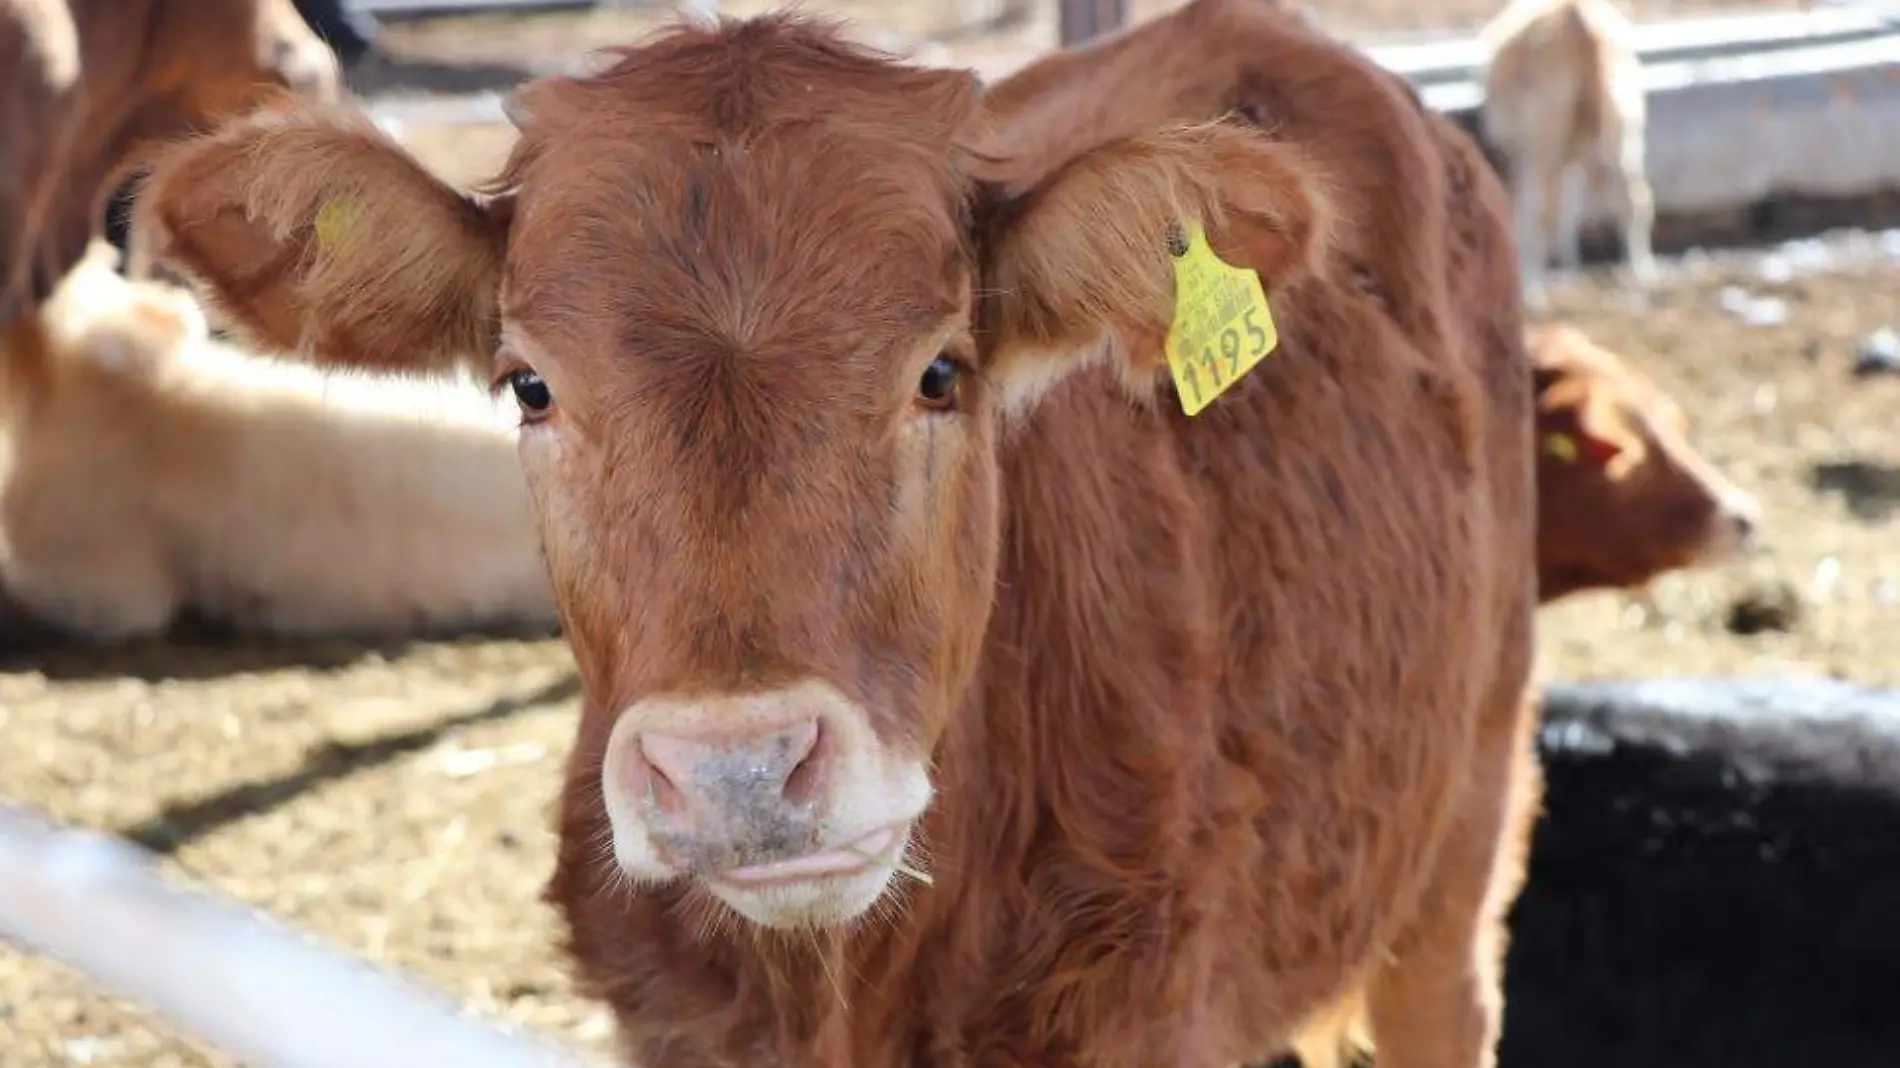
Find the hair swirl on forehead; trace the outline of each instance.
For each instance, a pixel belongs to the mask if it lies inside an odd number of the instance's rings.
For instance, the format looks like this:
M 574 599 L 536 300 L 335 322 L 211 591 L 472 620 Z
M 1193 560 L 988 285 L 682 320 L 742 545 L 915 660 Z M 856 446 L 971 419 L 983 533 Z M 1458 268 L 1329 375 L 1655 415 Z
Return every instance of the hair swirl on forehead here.
M 582 121 L 631 133 L 670 133 L 693 141 L 746 141 L 776 124 L 826 121 L 851 124 L 879 137 L 952 144 L 976 110 L 982 84 L 972 70 L 907 66 L 897 57 L 838 36 L 843 32 L 835 19 L 781 11 L 745 22 L 709 28 L 689 23 L 660 29 L 642 41 L 601 51 L 590 74 L 544 77 L 517 89 L 504 106 L 509 119 L 524 134 L 553 135 Z

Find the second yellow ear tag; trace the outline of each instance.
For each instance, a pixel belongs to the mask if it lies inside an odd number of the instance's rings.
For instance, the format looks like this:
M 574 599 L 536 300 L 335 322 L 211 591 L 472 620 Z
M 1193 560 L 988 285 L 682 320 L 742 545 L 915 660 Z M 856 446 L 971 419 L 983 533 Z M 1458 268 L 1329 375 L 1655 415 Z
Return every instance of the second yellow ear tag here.
M 1579 454 L 1575 440 L 1567 434 L 1556 432 L 1548 435 L 1544 441 L 1544 452 L 1564 463 L 1575 463 Z
M 358 213 L 355 201 L 346 195 L 338 195 L 327 200 L 318 211 L 314 225 L 315 234 L 319 248 L 324 251 L 332 251 L 344 240 L 346 232 L 352 227 Z
M 1236 267 L 1223 263 L 1208 244 L 1202 227 L 1197 223 L 1189 230 L 1185 249 L 1175 254 L 1176 298 L 1174 317 L 1165 348 L 1183 410 L 1189 417 L 1197 414 L 1277 347 L 1278 335 L 1257 271 Z

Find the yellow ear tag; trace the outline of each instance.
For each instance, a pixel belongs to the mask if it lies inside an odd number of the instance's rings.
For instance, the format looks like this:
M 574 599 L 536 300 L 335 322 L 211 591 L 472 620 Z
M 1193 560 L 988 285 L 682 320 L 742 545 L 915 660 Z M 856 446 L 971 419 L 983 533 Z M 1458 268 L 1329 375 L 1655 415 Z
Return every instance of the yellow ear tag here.
M 342 241 L 346 232 L 354 222 L 358 214 L 357 207 L 353 199 L 347 196 L 340 195 L 328 199 L 319 210 L 314 223 L 314 230 L 319 249 L 329 251 Z
M 1196 415 L 1277 347 L 1277 331 L 1257 271 L 1234 267 L 1222 262 L 1207 243 L 1203 228 L 1196 222 L 1187 236 L 1186 246 L 1175 253 L 1176 305 L 1167 344 L 1167 355 L 1182 407 L 1189 417 Z
M 1544 452 L 1566 464 L 1577 462 L 1579 453 L 1576 443 L 1570 435 L 1558 432 L 1547 435 L 1544 440 Z

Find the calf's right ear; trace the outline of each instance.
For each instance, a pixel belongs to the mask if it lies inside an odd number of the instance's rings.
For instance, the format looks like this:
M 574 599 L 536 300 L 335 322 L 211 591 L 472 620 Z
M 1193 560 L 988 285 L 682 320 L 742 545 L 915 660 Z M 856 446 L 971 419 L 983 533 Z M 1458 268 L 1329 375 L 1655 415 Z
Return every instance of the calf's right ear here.
M 202 297 L 259 348 L 294 354 L 318 364 L 404 372 L 446 371 L 461 363 L 485 368 L 497 343 L 499 287 L 511 202 L 478 202 L 437 179 L 364 117 L 320 108 L 296 108 L 234 121 L 213 133 L 173 146 L 157 159 L 137 201 L 134 227 L 155 256 L 192 276 Z

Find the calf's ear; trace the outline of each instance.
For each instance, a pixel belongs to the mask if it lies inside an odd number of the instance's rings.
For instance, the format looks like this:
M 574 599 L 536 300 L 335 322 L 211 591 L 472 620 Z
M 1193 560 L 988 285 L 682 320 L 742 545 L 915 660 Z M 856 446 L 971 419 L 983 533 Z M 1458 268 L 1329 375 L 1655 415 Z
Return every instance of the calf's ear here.
M 1006 178 L 995 182 L 982 239 L 985 264 L 983 326 L 995 343 L 991 375 L 1001 383 L 1006 404 L 1019 409 L 1092 355 L 1112 353 L 1131 392 L 1152 397 L 1156 378 L 1166 371 L 1165 343 L 1174 315 L 1176 281 L 1171 246 L 1196 225 L 1204 227 L 1210 248 L 1227 264 L 1256 271 L 1268 296 L 1322 264 L 1331 227 L 1331 202 L 1318 169 L 1299 149 L 1239 125 L 1218 123 L 1170 128 L 1107 143 L 1074 159 L 1024 189 L 1013 189 Z
M 318 364 L 404 372 L 445 371 L 460 363 L 486 367 L 498 339 L 498 285 L 506 241 L 510 201 L 477 202 L 439 180 L 361 115 L 316 108 L 294 108 L 232 122 L 214 133 L 173 145 L 155 160 L 135 208 L 135 230 L 152 254 L 193 278 L 201 295 L 258 348 L 294 354 Z

